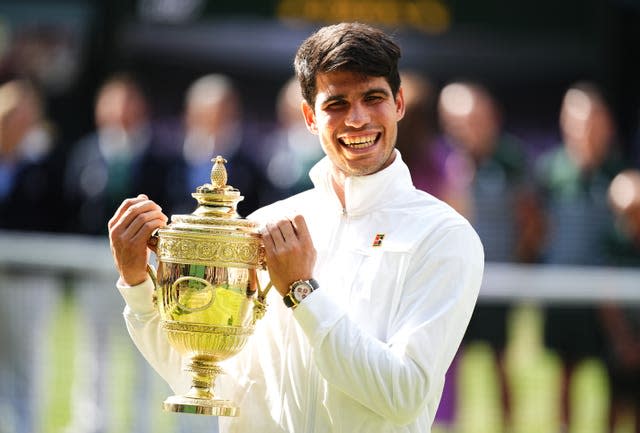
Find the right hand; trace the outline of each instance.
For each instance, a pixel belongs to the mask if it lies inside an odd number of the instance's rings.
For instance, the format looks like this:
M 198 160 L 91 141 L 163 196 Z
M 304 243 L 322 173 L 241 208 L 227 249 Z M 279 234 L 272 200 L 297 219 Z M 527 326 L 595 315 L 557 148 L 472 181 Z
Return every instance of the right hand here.
M 121 277 L 122 282 L 130 286 L 136 285 L 145 281 L 147 277 L 147 264 L 149 255 L 148 242 L 153 232 L 157 229 L 163 227 L 167 224 L 168 218 L 162 211 L 161 207 L 151 200 L 145 195 L 141 194 L 134 198 L 126 199 L 120 206 L 108 224 L 111 249 L 117 269 Z
M 284 218 L 278 221 L 266 224 L 262 232 L 263 240 L 265 249 L 266 263 L 271 282 L 283 297 L 288 293 L 290 285 L 297 280 L 312 278 L 317 255 L 314 245 L 303 215 L 297 215 L 290 218 Z

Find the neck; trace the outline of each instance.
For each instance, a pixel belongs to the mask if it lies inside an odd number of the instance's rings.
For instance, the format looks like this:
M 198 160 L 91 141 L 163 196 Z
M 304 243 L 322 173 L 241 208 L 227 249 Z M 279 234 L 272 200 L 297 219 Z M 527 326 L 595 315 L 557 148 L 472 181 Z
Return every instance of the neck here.
M 340 171 L 333 167 L 331 178 L 332 186 L 338 197 L 343 208 L 345 208 L 345 187 L 346 175 Z

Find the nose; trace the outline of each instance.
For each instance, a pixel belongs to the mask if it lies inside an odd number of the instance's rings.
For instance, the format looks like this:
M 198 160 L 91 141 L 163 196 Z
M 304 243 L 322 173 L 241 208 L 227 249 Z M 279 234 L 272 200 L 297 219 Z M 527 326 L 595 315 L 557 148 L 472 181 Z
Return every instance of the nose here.
M 357 104 L 352 104 L 348 112 L 345 120 L 345 124 L 350 127 L 359 128 L 367 124 L 370 120 L 369 113 L 367 107 L 360 103 L 355 103 Z

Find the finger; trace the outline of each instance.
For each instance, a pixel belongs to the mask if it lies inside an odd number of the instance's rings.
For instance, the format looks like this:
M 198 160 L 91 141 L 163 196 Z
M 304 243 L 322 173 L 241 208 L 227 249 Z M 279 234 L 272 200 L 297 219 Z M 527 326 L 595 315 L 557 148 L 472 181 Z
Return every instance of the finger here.
M 288 219 L 279 221 L 277 225 L 280 231 L 285 242 L 290 242 L 298 239 L 297 238 L 292 221 Z
M 271 223 L 266 224 L 266 229 L 272 240 L 274 246 L 274 250 L 277 250 L 278 248 L 283 246 L 285 242 L 280 229 L 277 224 Z
M 268 229 L 264 226 L 262 228 L 260 232 L 262 237 L 263 243 L 264 244 L 266 248 L 273 250 L 275 246 L 274 243 L 273 239 Z
M 146 247 L 148 246 L 147 242 L 153 231 L 165 225 L 165 221 L 162 219 L 154 219 L 144 223 L 131 239 L 132 243 L 136 244 L 140 243 Z
M 144 221 L 135 225 L 132 230 L 129 230 L 131 225 L 139 214 L 146 212 L 157 212 L 161 213 L 161 208 L 151 201 L 142 202 L 131 205 L 109 231 L 109 236 L 111 244 L 117 244 L 128 243 L 132 241 L 132 237 L 138 232 Z M 166 222 L 166 217 L 163 213 L 162 220 Z
M 269 231 L 264 227 L 261 232 L 262 236 L 263 245 L 264 245 L 265 254 L 267 261 L 270 261 L 274 256 L 275 249 L 275 245 L 272 237 Z
M 120 219 L 125 212 L 133 205 L 140 202 L 148 199 L 147 195 L 141 194 L 136 197 L 127 199 L 123 201 L 116 211 L 113 217 L 109 220 L 108 224 L 108 228 L 111 229 Z
M 292 218 L 292 223 L 296 232 L 296 234 L 300 240 L 306 242 L 311 240 L 311 236 L 306 223 L 305 217 L 301 215 L 297 215 Z
M 133 204 L 128 207 L 123 214 L 118 222 L 118 224 L 126 229 L 137 217 L 139 215 L 146 212 L 161 211 L 162 209 L 159 205 L 154 202 L 150 200 L 145 200 Z
M 167 217 L 159 210 L 153 210 L 155 211 L 150 211 L 139 214 L 129 225 L 123 234 L 124 238 L 137 238 L 139 233 L 141 232 L 141 236 L 145 236 L 145 243 L 149 238 L 154 230 L 166 225 Z

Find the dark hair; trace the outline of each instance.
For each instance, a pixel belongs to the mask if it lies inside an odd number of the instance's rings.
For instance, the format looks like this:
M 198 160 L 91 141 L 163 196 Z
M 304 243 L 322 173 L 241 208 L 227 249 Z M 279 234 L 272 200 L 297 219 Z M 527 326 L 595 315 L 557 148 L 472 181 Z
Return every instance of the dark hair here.
M 342 23 L 321 28 L 304 41 L 298 50 L 294 61 L 295 71 L 299 81 L 304 99 L 313 107 L 315 103 L 316 91 L 316 78 L 318 74 L 336 71 L 348 71 L 362 74 L 366 76 L 385 77 L 395 98 L 400 86 L 400 78 L 398 70 L 398 61 L 401 55 L 400 47 L 386 34 L 380 30 L 362 23 Z

